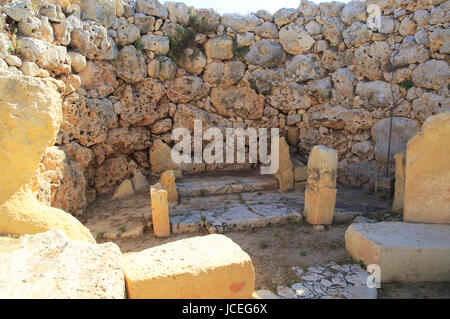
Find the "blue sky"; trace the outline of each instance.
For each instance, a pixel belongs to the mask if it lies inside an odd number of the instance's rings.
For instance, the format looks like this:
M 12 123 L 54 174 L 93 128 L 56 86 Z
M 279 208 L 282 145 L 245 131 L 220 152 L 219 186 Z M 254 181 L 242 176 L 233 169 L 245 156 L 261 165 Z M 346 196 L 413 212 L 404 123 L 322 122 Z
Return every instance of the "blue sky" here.
M 296 8 L 299 6 L 300 0 L 223 0 L 219 1 L 215 0 L 171 0 L 176 1 L 183 2 L 190 6 L 193 6 L 198 9 L 203 8 L 212 8 L 216 11 L 221 14 L 228 13 L 238 13 L 245 14 L 251 12 L 255 12 L 261 9 L 267 10 L 273 14 L 276 11 L 281 8 Z M 311 0 L 316 3 L 323 2 L 329 2 L 332 0 Z M 341 0 L 338 2 L 348 2 L 351 0 Z M 163 3 L 165 2 L 161 1 Z

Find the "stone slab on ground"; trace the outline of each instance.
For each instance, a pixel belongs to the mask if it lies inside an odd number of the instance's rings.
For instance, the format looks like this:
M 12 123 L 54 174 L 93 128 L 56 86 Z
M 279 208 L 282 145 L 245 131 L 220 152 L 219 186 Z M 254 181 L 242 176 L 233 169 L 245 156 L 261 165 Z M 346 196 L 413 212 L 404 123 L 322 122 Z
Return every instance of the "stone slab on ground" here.
M 381 267 L 381 282 L 410 282 L 433 281 L 450 281 L 450 225 L 417 224 L 397 222 L 382 222 L 380 223 L 362 223 L 350 225 L 345 234 L 346 247 L 351 256 L 358 261 L 362 260 L 366 265 L 377 264 Z
M 124 256 L 124 272 L 127 285 L 128 297 L 132 299 L 165 299 L 176 299 L 251 298 L 254 288 L 255 279 L 253 266 L 250 257 L 236 244 L 230 239 L 222 235 L 215 234 L 184 239 L 144 250 L 138 253 Z
M 325 265 L 310 267 L 304 270 L 299 267 L 293 267 L 293 269 L 298 275 L 301 281 L 288 287 L 281 286 L 277 287 L 277 294 L 280 299 L 377 299 L 377 293 L 376 288 L 367 288 L 367 279 L 369 274 L 357 264 L 351 264 L 339 265 L 335 263 L 330 263 Z M 261 299 L 266 299 L 273 298 L 270 294 L 261 294 Z
M 0 298 L 26 298 L 52 298 L 70 299 L 87 298 L 108 298 L 121 299 L 125 298 L 125 284 L 122 269 L 122 257 L 119 247 L 112 243 L 98 245 L 82 241 L 68 239 L 61 231 L 55 229 L 47 232 L 34 235 L 25 235 L 17 239 L 0 240 L 0 246 L 6 246 L 6 250 L 0 247 Z
M 182 197 L 188 197 L 226 194 L 252 192 L 264 190 L 278 189 L 278 181 L 270 175 L 262 175 L 257 171 L 252 170 L 250 171 L 244 171 L 237 173 L 232 171 L 228 174 L 221 172 L 217 174 L 211 174 L 199 176 L 186 176 L 179 180 L 177 183 L 178 194 Z

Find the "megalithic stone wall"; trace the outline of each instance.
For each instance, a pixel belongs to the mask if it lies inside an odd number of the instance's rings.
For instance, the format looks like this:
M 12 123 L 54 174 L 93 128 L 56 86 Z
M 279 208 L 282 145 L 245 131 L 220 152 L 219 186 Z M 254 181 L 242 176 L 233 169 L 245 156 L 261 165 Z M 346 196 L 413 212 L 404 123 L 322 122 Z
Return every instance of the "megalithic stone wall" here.
M 86 182 L 84 189 L 67 198 L 53 196 L 59 186 L 50 187 L 51 166 L 41 165 L 42 178 L 36 178 L 37 197 L 49 199 L 53 205 L 78 214 L 99 195 L 111 192 L 137 170 L 144 175 L 158 177 L 162 171 L 173 168 L 166 151 L 175 144 L 170 137 L 174 128 L 183 127 L 192 130 L 194 118 L 202 120 L 203 127 L 276 127 L 287 140 L 292 151 L 307 156 L 315 145 L 322 145 L 339 151 L 338 181 L 352 185 L 368 187 L 386 162 L 390 107 L 394 103 L 392 155 L 405 150 L 407 141 L 429 116 L 449 110 L 449 1 L 439 0 L 377 0 L 315 3 L 302 0 L 297 8 L 283 8 L 272 14 L 262 10 L 242 16 L 230 14 L 219 15 L 212 10 L 191 8 L 182 3 L 169 2 L 162 4 L 155 0 L 81 0 L 77 1 L 57 0 L 46 1 L 14 0 L 0 7 L 4 14 L 0 20 L 0 68 L 8 72 L 42 78 L 59 90 L 63 97 L 63 121 L 56 144 L 67 154 L 65 165 L 71 167 L 66 171 L 81 172 Z M 184 172 L 200 172 L 212 170 L 250 168 L 251 164 L 198 164 L 182 164 Z M 67 174 L 58 182 L 62 187 L 76 183 L 78 174 Z M 151 149 L 164 150 L 161 154 L 152 155 Z M 171 166 L 161 170 L 161 163 Z M 11 35 L 17 27 L 17 38 Z

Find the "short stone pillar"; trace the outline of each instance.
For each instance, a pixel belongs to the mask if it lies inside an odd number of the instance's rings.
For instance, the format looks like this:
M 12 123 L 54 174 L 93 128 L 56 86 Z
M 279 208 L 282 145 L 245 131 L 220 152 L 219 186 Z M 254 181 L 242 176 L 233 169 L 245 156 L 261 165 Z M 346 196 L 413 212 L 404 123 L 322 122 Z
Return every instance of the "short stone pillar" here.
M 399 212 L 403 211 L 403 200 L 404 196 L 405 178 L 405 174 L 406 156 L 405 152 L 401 152 L 394 155 L 395 162 L 395 186 L 394 199 L 392 207 L 392 212 Z
M 177 203 L 178 201 L 178 194 L 176 186 L 176 178 L 175 173 L 172 169 L 167 171 L 163 172 L 161 176 L 161 184 L 163 188 L 167 191 L 167 198 L 169 203 Z
M 168 194 L 162 187 L 161 184 L 158 183 L 150 187 L 151 205 L 152 211 L 152 215 L 153 229 L 155 236 L 160 237 L 166 237 L 170 236 L 170 224 L 168 206 L 168 202 L 167 198 Z
M 294 167 L 292 163 L 289 150 L 289 146 L 283 137 L 279 137 L 279 168 L 276 174 L 275 173 L 275 177 L 279 182 L 279 189 L 284 192 L 290 190 L 294 188 L 294 170 L 293 172 Z
M 338 154 L 336 150 L 330 149 L 323 146 L 315 146 L 312 150 L 309 157 L 307 166 L 308 176 L 305 197 L 304 212 L 308 223 L 315 225 L 328 225 L 332 223 L 335 207 L 337 190 L 336 186 L 337 170 Z

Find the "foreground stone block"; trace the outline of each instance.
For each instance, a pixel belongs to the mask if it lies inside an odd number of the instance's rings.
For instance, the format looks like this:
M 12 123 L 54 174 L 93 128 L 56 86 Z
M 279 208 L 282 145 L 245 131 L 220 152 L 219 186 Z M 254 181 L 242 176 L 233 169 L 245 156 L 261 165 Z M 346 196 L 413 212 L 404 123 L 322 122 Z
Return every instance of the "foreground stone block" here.
M 153 228 L 154 232 L 157 237 L 166 237 L 170 236 L 170 224 L 168 208 L 168 202 L 167 198 L 168 194 L 162 187 L 161 184 L 158 183 L 150 187 L 151 204 L 152 212 L 152 216 Z
M 32 193 L 29 186 L 25 186 L 15 194 L 7 202 L 0 206 L 0 233 L 6 234 L 10 234 L 19 236 L 27 234 L 35 234 L 48 231 L 55 228 L 61 230 L 69 239 L 86 241 L 96 243 L 88 229 L 79 222 L 76 218 L 62 210 L 48 206 L 38 201 Z
M 305 199 L 304 210 L 307 222 L 313 225 L 328 225 L 332 223 L 335 207 L 337 190 L 336 189 L 337 167 L 338 155 L 337 151 L 321 146 L 315 146 L 311 152 L 308 161 L 308 176 L 305 194 Z
M 132 181 L 128 179 L 124 181 L 115 189 L 112 199 L 127 197 L 133 195 L 134 192 L 133 187 Z
M 84 298 L 125 298 L 125 284 L 121 265 L 122 259 L 119 247 L 112 243 L 98 245 L 80 241 L 69 240 L 60 230 L 54 230 L 35 235 L 26 235 L 18 239 L 0 240 L 0 298 L 55 298 L 62 299 L 69 298 L 73 299 Z
M 346 249 L 356 261 L 362 260 L 366 265 L 377 264 L 381 267 L 381 282 L 412 282 L 435 281 L 450 281 L 450 225 L 439 225 L 415 224 L 396 222 L 383 222 L 379 223 L 351 224 L 345 234 Z
M 124 256 L 124 271 L 127 288 L 128 298 L 135 299 L 206 299 L 221 298 L 225 299 L 246 298 L 251 298 L 255 283 L 253 266 L 249 255 L 230 239 L 222 235 L 215 234 L 201 237 L 195 237 L 181 240 L 148 249 L 132 255 Z
M 24 184 L 29 182 L 34 171 L 37 167 L 46 148 L 54 144 L 62 119 L 62 102 L 59 93 L 48 87 L 39 79 L 28 77 L 19 77 L 11 75 L 0 75 L 0 148 L 1 152 L 0 161 L 0 205 L 6 201 Z
M 406 154 L 403 152 L 399 153 L 394 155 L 395 162 L 395 186 L 394 199 L 392 207 L 392 212 L 399 212 L 403 211 L 404 194 L 405 180 L 405 176 Z
M 169 203 L 177 203 L 178 201 L 178 194 L 176 185 L 175 181 L 176 179 L 175 174 L 173 170 L 170 170 L 163 173 L 162 172 L 161 179 L 161 184 L 163 188 L 167 191 L 167 198 Z
M 450 223 L 450 129 L 450 112 L 445 112 L 428 118 L 423 125 L 421 130 L 417 135 L 410 139 L 407 145 L 406 160 L 406 172 L 404 198 L 404 221 L 411 222 L 438 223 Z

